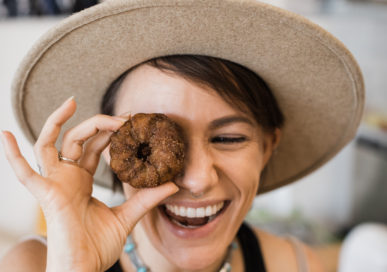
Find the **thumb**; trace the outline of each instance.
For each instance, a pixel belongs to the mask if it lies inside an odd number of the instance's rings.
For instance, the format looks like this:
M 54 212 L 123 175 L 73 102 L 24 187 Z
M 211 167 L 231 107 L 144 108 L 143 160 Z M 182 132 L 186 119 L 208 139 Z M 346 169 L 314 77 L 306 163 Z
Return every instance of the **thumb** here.
M 149 211 L 153 208 L 157 206 L 161 201 L 177 192 L 180 189 L 172 182 L 168 182 L 164 184 L 157 187 L 141 189 L 136 192 L 134 196 L 133 196 L 122 204 L 122 205 L 112 208 L 112 210 L 120 221 L 126 230 L 127 234 L 129 234 L 140 219 Z

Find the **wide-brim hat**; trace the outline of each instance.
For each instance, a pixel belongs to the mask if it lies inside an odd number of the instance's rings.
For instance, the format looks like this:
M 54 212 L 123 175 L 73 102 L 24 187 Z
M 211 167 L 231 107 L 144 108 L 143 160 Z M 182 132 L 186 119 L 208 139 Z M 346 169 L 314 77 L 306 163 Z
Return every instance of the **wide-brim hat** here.
M 298 15 L 254 0 L 110 0 L 68 17 L 47 33 L 36 43 L 20 65 L 13 83 L 13 104 L 17 119 L 25 134 L 31 142 L 35 142 L 46 119 L 66 98 L 74 95 L 79 107 L 74 117 L 65 125 L 65 129 L 75 125 L 99 112 L 102 97 L 110 83 L 129 68 L 146 60 L 160 56 L 182 54 L 193 54 L 213 56 L 239 63 L 260 75 L 273 92 L 285 117 L 281 142 L 276 153 L 269 161 L 259 192 L 266 192 L 290 183 L 310 173 L 332 158 L 354 137 L 361 118 L 364 102 L 364 86 L 361 72 L 354 58 L 341 42 L 317 25 Z M 107 174 L 108 166 L 101 160 L 99 169 L 94 177 L 98 185 L 111 186 L 111 176 Z

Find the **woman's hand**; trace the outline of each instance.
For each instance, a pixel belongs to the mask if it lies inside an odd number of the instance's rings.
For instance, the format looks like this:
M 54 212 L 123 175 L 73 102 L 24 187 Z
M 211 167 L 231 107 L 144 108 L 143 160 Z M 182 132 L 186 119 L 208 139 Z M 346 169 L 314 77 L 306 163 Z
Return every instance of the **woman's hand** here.
M 75 101 L 71 98 L 48 117 L 34 148 L 35 154 L 43 175 L 36 173 L 21 154 L 14 136 L 9 132 L 3 132 L 1 137 L 5 150 L 6 156 L 19 180 L 36 198 L 41 206 L 47 222 L 48 247 L 47 262 L 47 271 L 103 271 L 107 269 L 119 258 L 127 236 L 142 216 L 164 199 L 176 192 L 178 188 L 171 182 L 155 188 L 139 190 L 134 196 L 118 207 L 110 208 L 91 196 L 93 179 L 101 153 L 108 145 L 111 134 L 121 126 L 125 120 L 121 118 L 99 115 L 93 117 L 66 132 L 63 138 L 61 152 L 62 156 L 78 162 L 73 163 L 58 159 L 58 152 L 54 145 L 59 135 L 62 125 L 74 114 L 76 107 Z

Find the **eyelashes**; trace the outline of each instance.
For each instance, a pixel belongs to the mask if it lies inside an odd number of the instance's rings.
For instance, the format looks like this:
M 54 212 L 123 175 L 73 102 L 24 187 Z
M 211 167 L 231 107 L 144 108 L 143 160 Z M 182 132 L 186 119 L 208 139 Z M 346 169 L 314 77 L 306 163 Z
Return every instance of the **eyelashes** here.
M 211 138 L 211 143 L 229 144 L 231 144 L 242 143 L 246 141 L 246 137 L 243 136 L 233 137 L 218 136 L 216 137 Z

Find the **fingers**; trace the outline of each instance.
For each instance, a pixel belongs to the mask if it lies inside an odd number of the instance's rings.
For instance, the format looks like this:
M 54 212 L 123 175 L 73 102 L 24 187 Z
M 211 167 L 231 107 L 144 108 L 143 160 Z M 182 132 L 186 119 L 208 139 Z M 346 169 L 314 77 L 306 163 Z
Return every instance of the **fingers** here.
M 84 142 L 90 138 L 95 135 L 100 131 L 108 131 L 112 132 L 118 130 L 124 123 L 126 119 L 118 117 L 114 117 L 100 114 L 95 116 L 88 119 L 77 126 L 71 129 L 66 132 L 63 138 L 62 148 L 61 152 L 63 156 L 75 160 L 79 160 L 83 153 L 83 146 Z M 100 144 L 95 144 L 98 146 Z
M 58 137 L 62 126 L 74 113 L 76 109 L 76 104 L 72 96 L 57 109 L 49 116 L 43 127 L 34 147 L 35 154 L 40 165 L 45 166 L 44 164 L 47 163 L 57 162 L 57 151 L 55 147 L 55 143 Z
M 113 132 L 105 131 L 100 131 L 96 136 L 88 141 L 84 149 L 84 153 L 79 164 L 82 168 L 86 169 L 91 175 L 94 175 L 100 159 L 100 156 L 102 152 L 108 145 L 110 141 L 110 138 Z
M 64 134 L 62 143 L 61 154 L 63 157 L 78 161 L 81 157 L 85 158 L 82 163 L 81 167 L 85 167 L 85 169 L 94 175 L 95 169 L 98 165 L 100 154 L 106 145 L 109 138 L 103 133 L 97 133 L 100 131 L 116 131 L 127 119 L 122 117 L 115 117 L 99 114 L 83 122 L 77 126 L 69 130 Z M 56 110 L 50 115 L 45 124 L 35 145 L 34 150 L 37 158 L 38 164 L 47 169 L 58 162 L 58 151 L 56 150 L 55 143 L 60 133 L 61 128 L 66 121 L 75 113 L 76 108 L 76 104 L 72 96 L 67 100 Z M 98 134 L 98 139 L 92 139 L 86 153 L 82 156 L 84 147 L 83 146 L 84 142 Z
M 48 189 L 47 184 L 43 178 L 32 169 L 21 153 L 16 140 L 12 133 L 5 131 L 0 133 L 2 142 L 7 160 L 8 160 L 12 167 L 18 179 L 33 195 L 39 199 L 42 194 Z
M 168 182 L 164 184 L 157 187 L 153 188 L 140 189 L 134 196 L 129 199 L 121 205 L 113 208 L 113 211 L 120 220 L 125 228 L 128 234 L 129 234 L 137 222 L 149 211 L 153 208 L 157 206 L 161 201 L 177 192 L 179 189 L 173 182 Z

